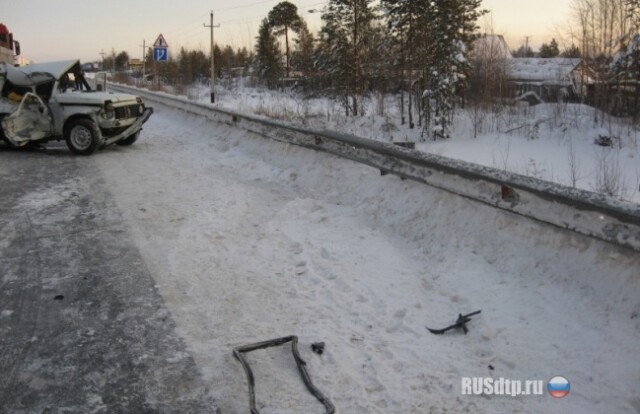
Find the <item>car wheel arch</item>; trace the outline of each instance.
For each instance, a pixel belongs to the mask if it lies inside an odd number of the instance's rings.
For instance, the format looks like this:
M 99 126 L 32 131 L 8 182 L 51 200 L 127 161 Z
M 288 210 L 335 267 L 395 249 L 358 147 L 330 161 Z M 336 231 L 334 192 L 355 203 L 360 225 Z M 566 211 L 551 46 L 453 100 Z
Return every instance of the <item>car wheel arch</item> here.
M 69 127 L 74 124 L 74 122 L 80 119 L 84 119 L 92 122 L 95 123 L 99 130 L 99 125 L 96 119 L 88 114 L 84 114 L 80 113 L 81 114 L 74 114 L 65 119 L 62 132 L 63 136 L 66 134 Z

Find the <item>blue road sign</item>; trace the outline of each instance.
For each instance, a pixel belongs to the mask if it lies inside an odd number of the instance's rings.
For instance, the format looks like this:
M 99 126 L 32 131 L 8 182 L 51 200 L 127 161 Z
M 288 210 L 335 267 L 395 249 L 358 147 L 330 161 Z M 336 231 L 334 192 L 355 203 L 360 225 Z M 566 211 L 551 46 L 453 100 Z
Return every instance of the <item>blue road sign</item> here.
M 153 52 L 154 57 L 154 61 L 159 62 L 164 62 L 168 61 L 168 49 L 165 47 L 154 47 L 154 54 Z

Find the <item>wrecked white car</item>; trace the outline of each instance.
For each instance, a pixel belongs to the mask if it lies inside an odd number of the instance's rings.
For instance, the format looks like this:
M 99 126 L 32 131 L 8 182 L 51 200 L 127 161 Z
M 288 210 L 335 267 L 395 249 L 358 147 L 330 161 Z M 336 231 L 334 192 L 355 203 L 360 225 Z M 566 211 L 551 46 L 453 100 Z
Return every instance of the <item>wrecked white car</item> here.
M 31 65 L 24 67 L 14 67 L 6 63 L 0 63 L 0 137 L 11 146 L 20 147 L 32 143 L 42 143 L 54 140 L 65 140 L 70 150 L 76 154 L 89 155 L 110 144 L 131 145 L 137 140 L 143 125 L 153 113 L 153 108 L 146 108 L 141 98 L 127 94 L 93 91 L 81 72 L 79 60 L 65 61 Z

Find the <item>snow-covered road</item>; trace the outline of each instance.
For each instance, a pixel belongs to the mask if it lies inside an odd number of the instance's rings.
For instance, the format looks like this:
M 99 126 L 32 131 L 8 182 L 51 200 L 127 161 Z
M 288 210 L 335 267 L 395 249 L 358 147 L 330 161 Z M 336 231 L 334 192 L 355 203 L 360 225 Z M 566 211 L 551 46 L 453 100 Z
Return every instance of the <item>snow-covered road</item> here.
M 232 347 L 288 335 L 298 335 L 311 377 L 342 413 L 502 413 L 525 412 L 584 413 L 640 413 L 640 360 L 636 357 L 640 334 L 640 258 L 632 252 L 517 217 L 420 184 L 380 175 L 377 170 L 319 153 L 271 141 L 159 106 L 134 147 L 111 147 L 82 162 L 96 163 L 126 220 L 135 241 L 179 330 L 212 392 L 222 414 L 249 412 L 245 373 L 231 354 Z M 305 390 L 287 350 L 275 349 L 249 354 L 256 371 L 258 406 L 262 413 L 322 413 L 322 407 Z M 559 401 L 547 396 L 478 396 L 461 395 L 461 377 L 488 377 L 547 381 L 558 374 L 571 380 L 571 395 Z M 469 334 L 431 335 L 424 327 L 448 325 L 461 313 L 482 309 L 482 314 L 471 321 Z M 321 356 L 311 353 L 310 343 L 324 340 L 327 351 Z

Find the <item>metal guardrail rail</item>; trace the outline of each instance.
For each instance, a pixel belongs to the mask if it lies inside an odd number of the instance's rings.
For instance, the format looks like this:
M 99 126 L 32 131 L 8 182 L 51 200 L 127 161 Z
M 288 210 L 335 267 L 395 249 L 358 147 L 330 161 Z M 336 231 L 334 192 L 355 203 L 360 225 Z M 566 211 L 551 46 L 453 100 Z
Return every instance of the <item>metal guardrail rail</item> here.
M 163 104 L 272 139 L 329 153 L 377 168 L 382 172 L 421 182 L 445 191 L 560 228 L 616 244 L 640 252 L 640 205 L 619 200 L 603 195 L 467 162 L 421 152 L 384 142 L 328 131 L 317 131 L 304 129 L 277 122 L 214 107 L 208 104 L 190 101 L 185 98 L 122 85 L 109 84 L 110 89 L 139 95 L 147 101 Z

